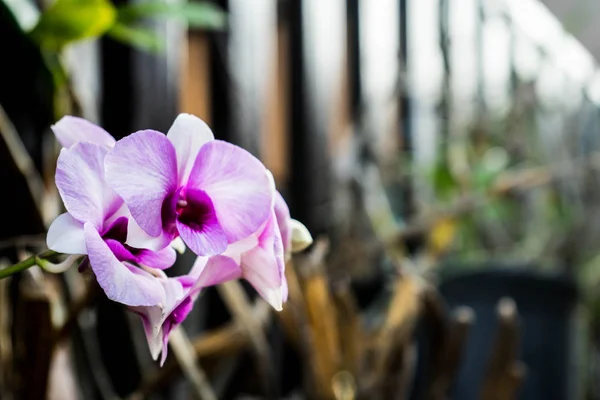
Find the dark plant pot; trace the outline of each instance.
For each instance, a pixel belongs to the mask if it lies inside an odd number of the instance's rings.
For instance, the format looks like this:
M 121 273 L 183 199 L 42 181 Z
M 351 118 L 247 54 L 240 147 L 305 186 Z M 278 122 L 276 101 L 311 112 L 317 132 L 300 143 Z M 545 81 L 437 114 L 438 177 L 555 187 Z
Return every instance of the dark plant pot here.
M 504 297 L 511 297 L 516 303 L 519 315 L 520 333 L 520 346 L 518 358 L 527 365 L 526 379 L 520 390 L 519 399 L 536 400 L 573 399 L 576 370 L 573 364 L 575 349 L 575 310 L 578 296 L 573 280 L 565 275 L 553 275 L 537 273 L 531 268 L 500 268 L 496 266 L 443 279 L 439 289 L 448 304 L 450 310 L 457 306 L 466 305 L 472 307 L 477 317 L 471 329 L 460 368 L 451 393 L 451 398 L 465 400 L 478 399 L 496 336 L 497 320 L 496 308 L 499 300 Z

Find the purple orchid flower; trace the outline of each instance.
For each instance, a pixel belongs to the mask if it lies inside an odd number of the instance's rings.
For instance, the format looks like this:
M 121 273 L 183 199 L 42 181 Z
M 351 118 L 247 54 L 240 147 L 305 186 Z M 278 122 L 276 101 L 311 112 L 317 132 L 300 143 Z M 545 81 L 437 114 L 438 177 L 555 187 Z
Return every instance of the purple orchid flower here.
M 82 118 L 71 116 L 64 116 L 55 124 L 51 127 L 54 134 L 58 141 L 64 148 L 68 148 L 79 142 L 86 142 L 96 144 L 107 149 L 114 148 L 116 141 L 109 133 L 102 128 Z M 124 210 L 128 213 L 128 224 L 126 244 L 136 248 L 160 250 L 166 247 L 167 243 L 161 238 L 154 238 L 145 233 L 131 216 L 128 210 Z M 184 252 L 185 246 L 181 240 L 171 242 L 171 245 L 177 248 L 180 253 Z
M 77 117 L 64 117 L 51 128 L 63 147 L 57 164 L 56 183 L 67 211 L 55 220 L 48 231 L 47 241 L 49 249 L 68 254 L 85 255 L 98 282 L 110 299 L 124 304 L 141 316 L 152 356 L 156 359 L 162 354 L 161 365 L 166 360 L 169 333 L 186 318 L 202 288 L 242 277 L 249 281 L 266 301 L 279 311 L 287 298 L 287 284 L 284 273 L 285 259 L 291 252 L 305 247 L 313 240 L 304 226 L 291 218 L 287 205 L 275 188 L 272 176 L 258 160 L 241 148 L 216 140 L 204 122 L 194 116 L 182 114 L 176 120 L 166 136 L 156 131 L 140 131 L 118 142 L 100 127 Z M 172 245 L 181 238 L 199 256 L 188 275 L 169 278 L 161 271 L 174 263 L 176 256 Z
M 148 306 L 160 303 L 165 296 L 163 288 L 155 278 L 136 264 L 145 265 L 160 269 L 168 268 L 174 263 L 176 256 L 174 249 L 169 246 L 159 251 L 135 248 L 126 244 L 129 223 L 132 219 L 122 200 L 104 180 L 104 159 L 108 150 L 105 146 L 88 142 L 78 142 L 62 149 L 57 163 L 56 184 L 67 211 L 58 217 L 50 226 L 47 237 L 47 244 L 50 249 L 61 253 L 87 255 L 90 266 L 99 284 L 110 299 L 131 306 Z
M 203 288 L 225 282 L 236 278 L 239 274 L 239 267 L 220 256 L 198 257 L 190 273 L 181 277 L 169 278 L 160 270 L 149 270 L 157 279 L 164 288 L 165 298 L 161 304 L 153 306 L 130 307 L 130 309 L 141 317 L 151 354 L 155 361 L 162 353 L 160 365 L 164 365 L 167 355 L 169 334 L 177 326 L 183 322 L 192 309 L 194 303 Z
M 123 199 L 140 228 L 156 240 L 160 248 L 179 236 L 199 256 L 210 256 L 222 253 L 229 244 L 245 238 L 260 228 L 268 218 L 272 207 L 273 186 L 266 169 L 259 160 L 246 151 L 232 144 L 216 140 L 207 125 L 199 118 L 186 114 L 180 114 L 166 136 L 159 132 L 150 130 L 139 131 L 117 142 L 105 159 L 107 181 Z

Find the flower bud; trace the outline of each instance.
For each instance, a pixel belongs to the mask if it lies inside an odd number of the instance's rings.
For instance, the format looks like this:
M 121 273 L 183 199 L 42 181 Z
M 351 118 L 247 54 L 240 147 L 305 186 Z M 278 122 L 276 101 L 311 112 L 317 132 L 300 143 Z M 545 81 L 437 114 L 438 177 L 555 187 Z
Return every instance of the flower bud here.
M 313 239 L 310 233 L 306 227 L 300 222 L 291 218 L 290 223 L 292 233 L 291 238 L 291 249 L 292 253 L 300 252 L 305 249 L 313 243 Z

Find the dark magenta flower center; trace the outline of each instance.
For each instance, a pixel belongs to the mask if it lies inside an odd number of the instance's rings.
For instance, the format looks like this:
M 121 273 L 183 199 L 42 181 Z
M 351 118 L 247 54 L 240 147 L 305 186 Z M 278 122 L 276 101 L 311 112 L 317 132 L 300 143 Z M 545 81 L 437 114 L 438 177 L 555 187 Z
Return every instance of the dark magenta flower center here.
M 165 200 L 162 210 L 163 228 L 169 232 L 177 235 L 177 230 L 175 224 L 176 220 L 184 224 L 197 231 L 201 231 L 214 220 L 215 216 L 214 208 L 210 197 L 202 190 L 181 187 L 174 193 Z

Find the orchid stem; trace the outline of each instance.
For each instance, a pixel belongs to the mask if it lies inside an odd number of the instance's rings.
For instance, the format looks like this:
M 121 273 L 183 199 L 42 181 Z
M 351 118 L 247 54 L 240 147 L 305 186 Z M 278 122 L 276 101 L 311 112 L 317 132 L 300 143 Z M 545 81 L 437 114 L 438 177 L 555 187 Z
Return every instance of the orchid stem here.
M 0 279 L 3 279 L 17 273 L 37 265 L 37 260 L 44 260 L 53 256 L 57 254 L 56 252 L 49 250 L 46 251 L 41 253 L 42 254 L 32 256 L 18 263 L 6 268 L 0 270 Z

